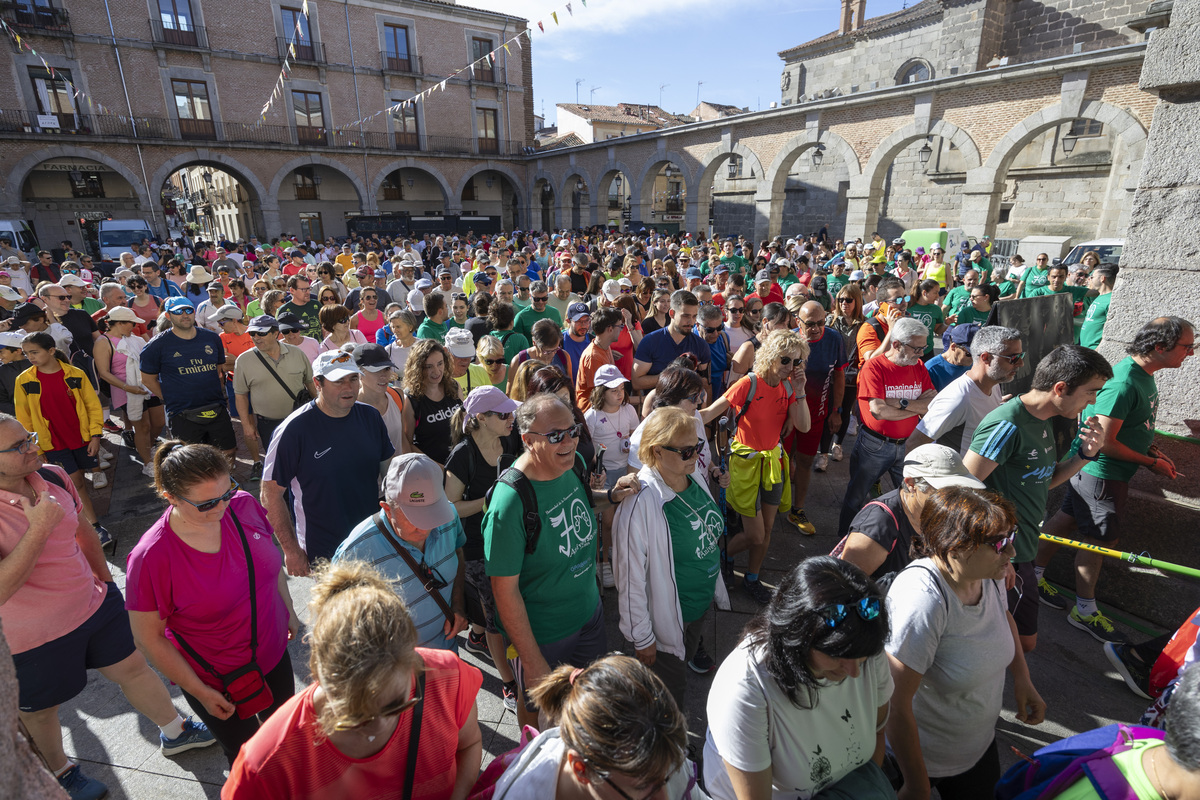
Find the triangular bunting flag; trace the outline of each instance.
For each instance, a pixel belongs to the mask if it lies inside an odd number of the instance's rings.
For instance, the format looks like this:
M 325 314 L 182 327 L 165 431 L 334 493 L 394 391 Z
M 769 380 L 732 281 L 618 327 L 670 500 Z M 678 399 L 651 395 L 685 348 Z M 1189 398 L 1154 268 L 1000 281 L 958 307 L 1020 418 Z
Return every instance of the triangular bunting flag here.
M 551 15 L 556 25 L 560 24 L 559 23 L 557 16 L 557 12 L 552 12 Z
M 472 79 L 474 79 L 475 73 L 475 67 L 474 63 L 469 64 L 469 68 Z
M 543 24 L 541 21 L 538 21 L 537 24 L 541 32 L 543 33 L 545 32 Z
M 510 53 L 508 46 L 507 42 L 503 44 L 503 49 L 504 49 L 506 53 Z
M 571 16 L 573 16 L 573 12 L 572 8 L 571 3 L 567 2 L 565 7 L 568 12 Z

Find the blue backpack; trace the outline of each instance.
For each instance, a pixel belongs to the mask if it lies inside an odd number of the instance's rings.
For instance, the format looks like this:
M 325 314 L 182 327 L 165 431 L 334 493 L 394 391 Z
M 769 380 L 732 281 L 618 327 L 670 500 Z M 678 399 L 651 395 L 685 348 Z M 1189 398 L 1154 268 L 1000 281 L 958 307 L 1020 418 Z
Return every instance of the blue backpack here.
M 1136 740 L 1163 740 L 1163 731 L 1148 727 L 1114 724 L 1072 736 L 1038 749 L 1031 757 L 1021 754 L 1022 760 L 1010 767 L 996 785 L 995 800 L 1041 800 L 1055 797 L 1082 777 L 1088 778 L 1101 800 L 1137 800 L 1137 794 L 1111 758 L 1115 755 L 1128 751 Z

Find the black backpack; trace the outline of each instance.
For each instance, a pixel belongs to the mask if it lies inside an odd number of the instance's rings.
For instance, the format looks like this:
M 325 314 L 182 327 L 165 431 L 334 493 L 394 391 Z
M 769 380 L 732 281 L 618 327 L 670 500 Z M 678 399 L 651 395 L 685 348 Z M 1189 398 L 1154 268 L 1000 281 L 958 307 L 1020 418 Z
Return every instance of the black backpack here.
M 536 549 L 541 529 L 541 523 L 537 499 L 530 481 L 516 466 L 511 466 L 501 472 L 497 481 L 487 492 L 485 503 L 485 510 L 491 502 L 496 485 L 504 484 L 513 489 L 519 496 L 522 504 L 525 539 L 525 554 L 532 554 Z M 576 452 L 575 462 L 572 470 L 582 485 L 590 508 L 595 508 L 587 477 L 588 469 L 582 456 Z

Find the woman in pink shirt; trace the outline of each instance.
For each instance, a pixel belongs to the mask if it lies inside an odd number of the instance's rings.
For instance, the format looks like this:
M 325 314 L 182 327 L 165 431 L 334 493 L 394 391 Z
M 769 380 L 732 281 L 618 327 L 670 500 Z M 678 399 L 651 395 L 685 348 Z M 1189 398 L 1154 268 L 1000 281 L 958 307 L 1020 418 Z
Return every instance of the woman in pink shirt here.
M 286 645 L 300 627 L 286 584 L 282 557 L 273 542 L 273 530 L 261 505 L 231 478 L 226 457 L 212 446 L 169 441 L 157 448 L 154 465 L 156 489 L 171 506 L 145 534 L 128 558 L 126 604 L 136 643 L 158 670 L 181 688 L 190 707 L 209 726 L 231 765 L 243 743 L 249 740 L 267 718 L 294 694 L 294 677 Z M 239 709 L 231 699 L 221 678 L 256 662 L 268 693 Z

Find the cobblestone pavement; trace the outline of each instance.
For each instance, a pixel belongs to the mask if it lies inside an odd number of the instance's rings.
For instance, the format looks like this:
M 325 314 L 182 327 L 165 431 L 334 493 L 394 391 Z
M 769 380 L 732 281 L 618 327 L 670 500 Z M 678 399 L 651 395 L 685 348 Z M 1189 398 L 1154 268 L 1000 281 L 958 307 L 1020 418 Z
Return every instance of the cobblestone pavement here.
M 107 783 L 113 800 L 170 797 L 174 800 L 218 797 L 228 768 L 217 746 L 191 751 L 169 760 L 158 752 L 158 728 L 133 710 L 117 687 L 93 672 L 83 693 L 61 708 L 66 750 L 92 776 Z M 1129 692 L 1111 669 L 1098 643 L 1067 624 L 1065 615 L 1043 607 L 1039 649 L 1028 658 L 1033 679 L 1049 706 L 1047 722 L 1035 728 L 1014 721 L 1011 692 L 1006 692 L 1006 708 L 996 728 L 1004 765 L 1015 761 L 1011 746 L 1028 752 L 1059 737 L 1118 721 L 1137 721 L 1146 703 Z M 120 450 L 112 486 L 96 494 L 97 510 L 107 527 L 120 537 L 117 557 L 110 559 L 118 586 L 124 587 L 123 565 L 132 546 L 163 509 L 129 450 L 121 447 L 120 436 L 106 435 L 106 450 Z M 828 473 L 814 475 L 806 511 L 819 532 L 813 537 L 803 537 L 780 516 L 775 525 L 770 554 L 762 572 L 764 581 L 773 585 L 783 571 L 804 557 L 828 552 L 836 543 L 835 530 L 853 437 L 849 439 L 845 461 L 830 463 Z M 506 710 L 499 698 L 500 683 L 492 667 L 459 647 L 461 656 L 484 671 L 484 684 L 478 699 L 478 715 L 483 732 L 484 762 L 514 747 L 519 737 L 515 714 Z M 757 608 L 741 588 L 731 589 L 732 611 L 712 613 L 704 639 L 708 650 L 719 661 L 733 649 L 742 628 Z M 705 704 L 711 677 L 689 674 L 687 714 L 694 743 L 702 744 L 706 721 Z M 604 598 L 610 648 L 633 652 L 618 633 L 615 591 L 609 589 Z M 308 683 L 308 650 L 301 640 L 289 645 L 298 688 Z M 307 605 L 311 580 L 292 578 L 288 582 L 302 621 L 308 619 Z M 249 482 L 249 462 L 242 460 L 235 475 L 253 492 L 258 486 Z M 179 710 L 188 710 L 177 688 L 171 687 Z M 1144 635 L 1124 629 L 1133 641 L 1141 641 Z

